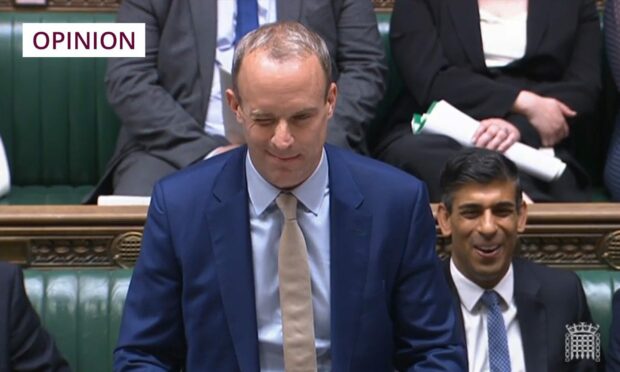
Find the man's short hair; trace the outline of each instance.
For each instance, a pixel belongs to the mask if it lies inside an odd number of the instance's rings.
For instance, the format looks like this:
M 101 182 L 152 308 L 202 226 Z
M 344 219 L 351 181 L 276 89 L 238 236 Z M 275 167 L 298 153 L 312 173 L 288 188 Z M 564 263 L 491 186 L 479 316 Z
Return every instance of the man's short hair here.
M 516 165 L 502 154 L 496 151 L 476 147 L 464 149 L 447 162 L 440 176 L 440 181 L 441 201 L 451 213 L 454 195 L 459 189 L 466 185 L 474 184 L 487 185 L 497 181 L 504 182 L 513 182 L 515 187 L 515 202 L 518 211 L 522 201 L 522 189 Z
M 239 101 L 238 77 L 244 57 L 254 51 L 259 50 L 266 51 L 271 59 L 280 62 L 284 62 L 295 58 L 300 59 L 314 55 L 318 58 L 324 73 L 326 85 L 325 92 L 326 98 L 331 80 L 331 60 L 328 49 L 323 39 L 317 34 L 298 22 L 290 21 L 282 21 L 261 26 L 244 36 L 237 46 L 233 57 L 232 78 L 233 90 Z

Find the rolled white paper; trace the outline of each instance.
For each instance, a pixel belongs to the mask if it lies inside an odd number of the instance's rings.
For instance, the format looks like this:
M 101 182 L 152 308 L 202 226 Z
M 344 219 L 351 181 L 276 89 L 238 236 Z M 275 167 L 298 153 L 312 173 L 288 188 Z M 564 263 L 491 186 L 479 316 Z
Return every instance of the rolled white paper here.
M 10 190 L 11 181 L 9 168 L 7 159 L 3 144 L 1 137 L 0 138 L 0 197 L 8 193 Z
M 460 111 L 447 102 L 443 100 L 434 103 L 425 115 L 415 115 L 412 124 L 413 134 L 423 133 L 441 134 L 452 138 L 464 146 L 470 147 L 474 146 L 472 138 L 479 125 L 479 122 Z M 547 181 L 555 180 L 561 176 L 566 167 L 564 162 L 546 152 L 518 142 L 504 152 L 504 155 L 513 161 L 519 169 L 537 178 Z

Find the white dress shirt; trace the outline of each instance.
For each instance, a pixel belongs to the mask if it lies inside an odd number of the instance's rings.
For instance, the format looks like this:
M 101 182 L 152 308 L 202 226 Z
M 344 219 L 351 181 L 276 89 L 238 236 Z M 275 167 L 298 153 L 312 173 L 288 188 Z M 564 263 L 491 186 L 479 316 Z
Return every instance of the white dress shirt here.
M 484 54 L 487 67 L 502 67 L 514 61 L 522 58 L 525 53 L 527 37 L 527 11 L 518 13 L 505 17 L 499 17 L 481 7 L 479 8 L 481 36 Z
M 485 290 L 462 274 L 451 259 L 450 264 L 450 271 L 459 295 L 466 336 L 469 372 L 476 372 L 489 371 L 488 341 L 486 308 L 480 299 Z M 512 263 L 506 274 L 493 289 L 500 295 L 502 314 L 507 331 L 508 345 L 512 372 L 525 372 L 525 362 L 521 334 L 517 318 L 517 310 L 514 295 L 514 277 Z
M 213 77 L 211 90 L 205 123 L 205 131 L 208 133 L 223 136 L 225 135 L 222 110 L 223 106 L 227 104 L 220 85 L 220 68 L 230 73 L 232 69 L 232 64 L 234 52 L 234 47 L 236 23 L 237 0 L 218 0 L 217 7 L 217 32 L 215 61 L 213 69 Z M 271 23 L 277 21 L 276 0 L 258 0 L 258 21 L 260 25 Z
M 278 248 L 284 217 L 274 202 L 280 191 L 264 179 L 255 168 L 248 153 L 245 164 L 249 199 L 250 228 L 252 247 L 260 364 L 261 371 L 284 371 L 282 335 L 282 322 L 279 297 L 278 262 Z M 322 158 L 316 170 L 307 180 L 291 192 L 299 200 L 297 213 L 298 221 L 307 245 L 311 278 L 317 364 L 319 372 L 331 370 L 330 337 L 330 236 L 328 165 L 325 149 Z

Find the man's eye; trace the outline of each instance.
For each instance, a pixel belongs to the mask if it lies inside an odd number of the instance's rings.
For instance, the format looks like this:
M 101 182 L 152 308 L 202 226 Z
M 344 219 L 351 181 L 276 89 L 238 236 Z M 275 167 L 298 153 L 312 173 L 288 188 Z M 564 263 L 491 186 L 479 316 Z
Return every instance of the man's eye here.
M 494 214 L 499 217 L 507 217 L 513 214 L 513 210 L 511 209 L 500 209 L 494 211 Z
M 254 123 L 255 123 L 258 125 L 264 126 L 269 125 L 272 123 L 273 123 L 273 119 L 263 118 L 265 119 L 260 118 L 262 119 L 254 119 Z
M 308 114 L 306 115 L 302 115 L 296 116 L 293 118 L 294 122 L 303 122 L 308 120 L 312 118 L 312 116 Z
M 473 211 L 461 211 L 460 215 L 464 218 L 467 219 L 472 219 L 476 218 L 481 214 L 477 211 Z

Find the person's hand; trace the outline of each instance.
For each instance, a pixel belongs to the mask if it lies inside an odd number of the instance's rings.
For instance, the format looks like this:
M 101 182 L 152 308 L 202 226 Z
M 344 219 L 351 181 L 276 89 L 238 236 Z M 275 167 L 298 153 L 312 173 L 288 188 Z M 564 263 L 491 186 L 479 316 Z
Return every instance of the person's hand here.
M 503 152 L 505 151 L 516 142 L 520 141 L 520 132 L 512 123 L 500 118 L 490 118 L 481 121 L 479 126 L 473 135 L 472 140 L 475 146 L 492 150 Z
M 230 145 L 220 146 L 216 148 L 206 155 L 205 159 L 208 159 L 214 156 L 218 155 L 236 148 L 240 146 L 240 144 L 228 144 Z
M 529 121 L 536 129 L 540 135 L 543 147 L 549 147 L 553 146 L 561 141 L 569 135 L 569 127 L 566 119 L 575 116 L 576 112 L 562 102 L 556 99 L 544 97 L 525 90 L 520 92 L 513 106 L 513 110 L 518 113 L 525 115 Z

